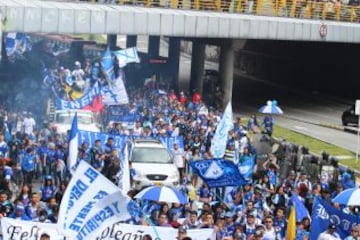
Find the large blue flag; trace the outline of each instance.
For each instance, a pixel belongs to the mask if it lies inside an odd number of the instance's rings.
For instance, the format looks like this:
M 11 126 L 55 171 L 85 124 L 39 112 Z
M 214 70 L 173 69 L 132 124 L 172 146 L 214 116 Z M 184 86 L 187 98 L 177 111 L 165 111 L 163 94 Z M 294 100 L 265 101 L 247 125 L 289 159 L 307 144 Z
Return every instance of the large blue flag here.
M 336 208 L 331 205 L 318 197 L 316 197 L 313 204 L 312 218 L 310 238 L 316 240 L 320 234 L 327 229 L 330 223 L 334 223 L 338 226 L 336 232 L 341 236 L 341 240 L 350 235 L 352 225 L 357 224 L 357 218 L 353 215 L 347 214 Z
M 205 160 L 191 161 L 190 165 L 197 174 L 206 182 L 209 187 L 238 186 L 243 185 L 245 182 L 244 178 L 240 174 L 237 166 L 231 161 L 226 160 L 222 159 L 213 159 L 209 160 Z
M 304 204 L 299 198 L 299 196 L 294 192 L 292 192 L 292 194 L 291 198 L 292 202 L 295 207 L 296 217 L 296 221 L 298 222 L 302 221 L 303 218 L 311 216 L 309 214 L 309 213 Z
M 216 129 L 216 131 L 211 143 L 211 153 L 213 154 L 214 158 L 222 158 L 224 155 L 228 138 L 228 133 L 233 127 L 233 116 L 231 102 L 230 100 L 226 107 L 222 118 Z
M 67 166 L 70 172 L 72 173 L 76 170 L 75 169 L 77 163 L 78 149 L 78 137 L 79 133 L 78 128 L 77 113 L 75 113 L 75 115 L 73 119 L 72 125 L 70 133 L 69 142 L 69 154 L 67 160 Z
M 114 67 L 113 66 L 113 61 L 109 47 L 108 46 L 103 55 L 101 59 L 101 67 L 104 74 L 108 82 L 108 83 L 112 83 L 110 82 L 115 79 Z

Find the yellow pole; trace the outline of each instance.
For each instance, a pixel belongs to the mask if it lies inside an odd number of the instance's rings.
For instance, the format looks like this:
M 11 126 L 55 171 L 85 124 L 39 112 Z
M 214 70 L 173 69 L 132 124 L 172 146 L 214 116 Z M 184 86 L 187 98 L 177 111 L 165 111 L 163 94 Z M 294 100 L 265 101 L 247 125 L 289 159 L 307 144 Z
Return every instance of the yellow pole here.
M 327 8 L 326 10 L 327 5 L 325 1 L 322 5 L 323 9 L 322 10 L 322 19 L 325 20 L 326 18 L 326 14 Z
M 149 7 L 151 6 L 151 0 L 146 0 L 146 6 Z
M 312 4 L 311 0 L 309 0 L 307 4 L 307 8 L 306 11 L 307 9 L 306 13 L 306 17 L 309 19 L 311 19 L 312 12 L 311 14 L 312 8 Z
M 176 8 L 176 0 L 171 0 L 171 7 L 172 9 Z
M 293 0 L 292 3 L 290 16 L 293 18 L 295 17 L 296 6 L 297 0 Z
M 216 0 L 217 11 L 220 12 L 221 12 L 221 0 Z
M 195 0 L 195 9 L 198 10 L 200 9 L 200 0 Z
M 275 16 L 278 16 L 279 8 L 279 0 L 275 0 Z
M 354 21 L 355 13 L 354 7 L 351 7 L 350 14 L 350 22 L 353 22 Z
M 340 20 L 340 16 L 341 6 L 337 5 L 335 5 L 336 15 L 336 20 L 339 21 Z
M 237 7 L 237 12 L 240 13 L 241 13 L 242 9 L 242 1 L 240 0 L 238 0 Z
M 257 0 L 256 13 L 258 15 L 260 15 L 261 14 L 262 0 Z

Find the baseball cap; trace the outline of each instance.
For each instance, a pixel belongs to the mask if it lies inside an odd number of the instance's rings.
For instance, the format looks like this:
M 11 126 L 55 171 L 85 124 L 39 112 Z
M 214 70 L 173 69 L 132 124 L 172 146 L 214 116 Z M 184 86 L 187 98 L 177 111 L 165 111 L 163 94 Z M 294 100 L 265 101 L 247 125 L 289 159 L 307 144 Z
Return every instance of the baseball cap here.
M 225 217 L 227 217 L 232 218 L 233 217 L 233 213 L 229 211 L 227 213 L 226 211 Z

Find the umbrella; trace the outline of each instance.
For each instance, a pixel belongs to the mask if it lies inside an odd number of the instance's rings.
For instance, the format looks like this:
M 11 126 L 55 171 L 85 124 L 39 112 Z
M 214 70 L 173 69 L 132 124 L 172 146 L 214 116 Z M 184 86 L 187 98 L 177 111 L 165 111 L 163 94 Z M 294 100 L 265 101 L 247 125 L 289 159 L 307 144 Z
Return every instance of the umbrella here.
M 181 192 L 175 189 L 169 187 L 163 186 L 151 186 L 139 192 L 135 197 L 136 198 L 143 200 L 150 200 L 159 202 L 163 202 L 176 203 L 184 204 L 188 203 L 187 197 Z
M 260 113 L 269 114 L 283 114 L 283 112 L 280 107 L 277 106 L 277 101 L 275 100 L 271 101 L 269 100 L 266 105 L 262 106 L 259 110 Z
M 351 188 L 347 189 L 338 194 L 332 201 L 335 203 L 344 204 L 344 205 L 353 206 L 360 206 L 360 188 Z

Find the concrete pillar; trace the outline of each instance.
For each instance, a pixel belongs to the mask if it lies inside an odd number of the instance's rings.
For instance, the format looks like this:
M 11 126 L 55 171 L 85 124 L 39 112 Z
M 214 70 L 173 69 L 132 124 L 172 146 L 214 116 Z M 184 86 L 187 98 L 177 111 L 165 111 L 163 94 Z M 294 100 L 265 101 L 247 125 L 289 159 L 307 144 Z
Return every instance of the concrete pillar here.
M 168 54 L 168 58 L 172 80 L 173 86 L 174 84 L 175 91 L 179 91 L 179 74 L 180 54 L 180 39 L 175 37 L 170 37 L 169 43 Z
M 111 50 L 115 50 L 115 49 L 117 45 L 117 35 L 115 34 L 107 34 L 107 44 Z
M 203 86 L 204 64 L 205 58 L 205 49 L 206 45 L 203 43 L 194 40 L 192 46 L 191 70 L 190 91 L 191 94 L 195 88 L 202 96 Z
M 135 47 L 137 46 L 137 35 L 127 35 L 126 44 L 126 48 Z
M 233 40 L 229 40 L 221 46 L 220 63 L 220 78 L 222 82 L 222 89 L 224 94 L 223 101 L 223 106 L 226 106 L 227 102 L 232 99 L 233 82 L 234 68 L 234 51 Z
M 148 53 L 150 58 L 157 58 L 159 56 L 160 46 L 160 36 L 149 36 L 148 47 Z

